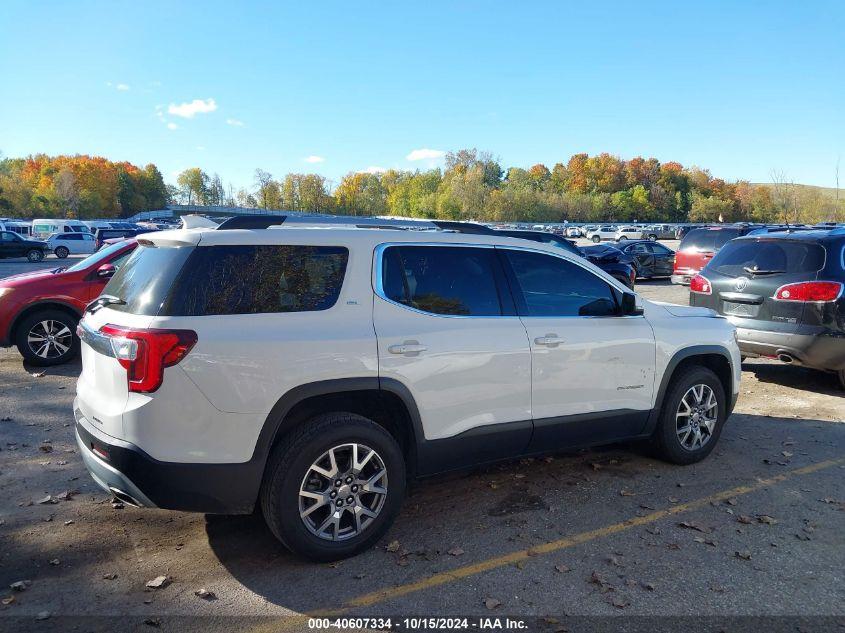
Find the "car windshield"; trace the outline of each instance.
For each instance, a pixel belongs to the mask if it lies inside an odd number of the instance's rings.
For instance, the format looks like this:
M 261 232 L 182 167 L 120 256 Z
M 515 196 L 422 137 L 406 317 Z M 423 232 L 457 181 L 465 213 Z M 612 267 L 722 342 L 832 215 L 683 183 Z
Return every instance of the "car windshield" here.
M 818 244 L 795 241 L 768 239 L 770 240 L 739 240 L 728 244 L 716 255 L 707 268 L 723 275 L 734 277 L 749 275 L 771 275 L 795 273 L 809 273 L 819 271 L 825 264 L 825 249 Z
M 125 246 L 126 242 L 118 242 L 91 255 L 81 260 L 72 266 L 66 269 L 69 272 L 73 272 L 83 270 L 99 261 L 108 259 L 115 253 Z

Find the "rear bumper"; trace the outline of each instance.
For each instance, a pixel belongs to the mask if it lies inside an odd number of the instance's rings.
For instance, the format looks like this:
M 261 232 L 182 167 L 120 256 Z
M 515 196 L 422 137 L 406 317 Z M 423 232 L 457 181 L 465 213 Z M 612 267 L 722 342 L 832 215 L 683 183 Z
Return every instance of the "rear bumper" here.
M 775 332 L 737 327 L 737 331 L 739 348 L 744 356 L 757 357 L 778 357 L 786 354 L 797 364 L 817 369 L 828 370 L 838 370 L 845 369 L 845 333 L 836 333 L 829 330 L 809 332 L 800 328 L 796 333 Z
M 689 285 L 690 281 L 698 272 L 696 271 L 690 271 L 688 272 L 676 272 L 671 275 L 671 283 L 676 284 Z
M 156 507 L 165 509 L 220 514 L 247 514 L 252 512 L 256 501 L 261 479 L 261 469 L 252 462 L 228 464 L 185 463 L 165 462 L 154 459 L 136 446 L 105 434 L 84 417 L 77 406 L 74 406 L 76 436 L 81 456 L 94 481 L 102 488 L 125 501 L 143 507 Z

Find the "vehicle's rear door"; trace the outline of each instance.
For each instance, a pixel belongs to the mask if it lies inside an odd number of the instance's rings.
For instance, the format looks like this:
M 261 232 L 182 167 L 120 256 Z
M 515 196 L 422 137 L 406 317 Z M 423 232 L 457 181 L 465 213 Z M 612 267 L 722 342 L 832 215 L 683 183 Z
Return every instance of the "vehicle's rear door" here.
M 655 370 L 655 339 L 650 325 L 643 316 L 619 316 L 618 292 L 604 279 L 579 263 L 545 253 L 496 247 L 503 256 L 516 297 L 517 308 L 527 331 L 532 352 L 532 411 L 535 425 L 530 450 L 540 451 L 629 437 L 641 432 L 652 406 Z
M 419 411 L 427 452 L 419 461 L 422 469 L 439 470 L 521 454 L 531 437 L 531 356 L 526 331 L 516 314 L 500 264 L 492 247 L 446 244 L 385 244 L 376 248 L 374 271 L 374 324 L 378 340 L 379 374 L 381 381 L 401 384 L 410 392 Z

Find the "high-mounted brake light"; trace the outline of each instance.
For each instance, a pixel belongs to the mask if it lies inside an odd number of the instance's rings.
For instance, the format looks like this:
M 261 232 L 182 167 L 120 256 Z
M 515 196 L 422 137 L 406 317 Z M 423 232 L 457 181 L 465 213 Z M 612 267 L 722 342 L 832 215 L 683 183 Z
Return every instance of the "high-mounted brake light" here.
M 134 329 L 108 324 L 100 328 L 100 333 L 109 337 L 113 355 L 127 371 L 129 392 L 150 393 L 155 391 L 162 385 L 164 368 L 175 365 L 183 359 L 197 342 L 197 334 L 190 330 L 152 329 Z
M 806 302 L 831 302 L 836 300 L 843 294 L 843 284 L 840 282 L 822 281 L 810 281 L 787 284 L 778 288 L 774 294 L 773 299 L 781 301 Z
M 695 275 L 690 281 L 690 291 L 693 293 L 707 295 L 711 295 L 712 291 L 712 287 L 710 281 L 705 277 L 701 275 Z

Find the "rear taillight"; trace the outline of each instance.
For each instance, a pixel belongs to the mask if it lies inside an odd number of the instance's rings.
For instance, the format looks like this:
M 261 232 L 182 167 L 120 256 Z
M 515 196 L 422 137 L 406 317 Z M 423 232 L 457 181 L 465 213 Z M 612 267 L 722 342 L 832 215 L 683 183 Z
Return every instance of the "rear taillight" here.
M 839 282 L 823 281 L 810 281 L 787 284 L 778 288 L 774 294 L 773 299 L 781 301 L 808 302 L 829 302 L 837 300 L 842 294 L 843 290 L 843 284 Z
M 712 287 L 710 281 L 705 277 L 701 275 L 695 275 L 690 281 L 690 291 L 693 293 L 708 295 L 712 294 Z
M 188 354 L 197 341 L 196 332 L 189 330 L 152 329 L 133 329 L 109 324 L 100 328 L 100 333 L 109 337 L 113 355 L 127 371 L 129 392 L 151 393 L 155 391 L 162 385 L 164 368 L 177 364 Z

